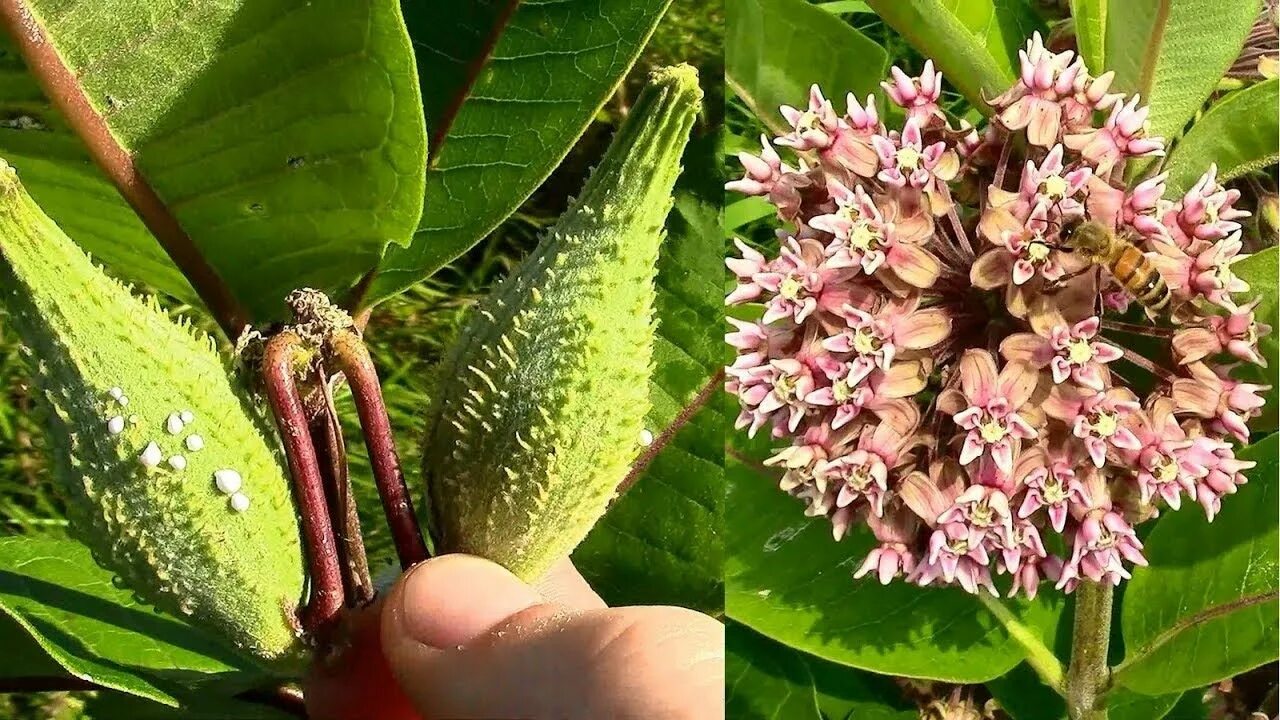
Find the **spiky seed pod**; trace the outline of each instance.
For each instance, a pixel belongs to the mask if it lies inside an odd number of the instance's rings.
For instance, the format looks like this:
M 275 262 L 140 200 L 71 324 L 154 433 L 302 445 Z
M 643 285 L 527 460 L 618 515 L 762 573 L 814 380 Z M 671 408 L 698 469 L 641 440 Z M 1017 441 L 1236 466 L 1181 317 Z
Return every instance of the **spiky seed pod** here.
M 424 463 L 434 535 L 442 550 L 474 553 L 495 560 L 523 578 L 535 578 L 576 546 L 603 512 L 637 453 L 647 408 L 654 324 L 653 310 L 656 263 L 680 158 L 702 99 L 695 69 L 684 65 L 655 72 L 579 197 L 521 266 L 478 306 L 439 370 L 439 388 L 429 413 Z
M 303 564 L 289 482 L 260 416 L 246 401 L 211 339 L 171 320 L 153 301 L 143 301 L 101 271 L 30 199 L 12 168 L 0 160 L 0 297 L 23 342 L 46 413 L 53 472 L 70 505 L 72 531 L 92 549 L 96 559 L 148 600 L 219 633 L 250 654 L 266 660 L 291 661 L 297 641 L 291 618 L 303 595 Z M 225 476 L 239 478 L 238 489 L 252 505 L 226 494 Z

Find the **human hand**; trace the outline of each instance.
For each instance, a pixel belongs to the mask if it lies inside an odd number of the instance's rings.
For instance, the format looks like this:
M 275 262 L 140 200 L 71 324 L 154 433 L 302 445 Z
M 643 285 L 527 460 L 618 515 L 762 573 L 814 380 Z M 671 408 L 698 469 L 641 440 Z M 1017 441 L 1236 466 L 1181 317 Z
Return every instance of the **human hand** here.
M 587 719 L 608 718 L 710 718 L 723 716 L 723 626 L 711 618 L 686 609 L 670 607 L 608 608 L 566 558 L 535 586 L 527 585 L 496 564 L 471 556 L 447 555 L 424 562 L 401 578 L 357 635 L 351 651 L 335 666 L 313 676 L 306 693 L 312 717 L 349 720 L 378 717 L 429 720 L 475 718 Z

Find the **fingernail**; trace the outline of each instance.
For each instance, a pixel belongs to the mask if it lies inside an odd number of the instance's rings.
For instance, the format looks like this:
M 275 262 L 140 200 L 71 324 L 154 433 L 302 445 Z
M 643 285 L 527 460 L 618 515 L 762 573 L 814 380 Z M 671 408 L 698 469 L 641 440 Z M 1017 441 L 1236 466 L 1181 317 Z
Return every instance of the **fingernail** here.
M 402 578 L 389 602 L 394 633 L 435 648 L 450 648 L 465 644 L 484 634 L 514 614 L 541 602 L 541 595 L 497 564 L 479 558 L 463 555 L 446 555 L 429 560 L 414 567 Z

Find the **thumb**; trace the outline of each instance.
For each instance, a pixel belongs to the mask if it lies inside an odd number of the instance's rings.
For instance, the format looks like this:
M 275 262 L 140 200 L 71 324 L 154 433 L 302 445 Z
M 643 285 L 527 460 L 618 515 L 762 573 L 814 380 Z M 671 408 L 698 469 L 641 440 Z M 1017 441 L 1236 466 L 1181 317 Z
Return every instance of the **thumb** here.
M 496 564 L 472 556 L 454 555 L 432 559 L 407 573 L 388 596 L 382 615 L 382 649 L 394 677 L 423 719 L 516 717 L 537 719 L 618 718 L 717 718 L 722 712 L 723 633 L 719 623 L 697 613 L 677 608 L 651 607 L 576 611 L 544 601 L 542 595 Z

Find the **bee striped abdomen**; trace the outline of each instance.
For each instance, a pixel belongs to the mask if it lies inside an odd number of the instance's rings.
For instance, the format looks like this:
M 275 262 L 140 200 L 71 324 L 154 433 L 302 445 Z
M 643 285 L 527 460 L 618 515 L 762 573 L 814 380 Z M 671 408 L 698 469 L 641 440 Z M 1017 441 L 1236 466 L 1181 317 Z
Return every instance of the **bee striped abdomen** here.
M 1171 299 L 1168 286 L 1153 263 L 1136 246 L 1126 243 L 1109 259 L 1108 268 L 1113 276 L 1135 300 L 1153 313 L 1163 311 L 1169 306 Z

